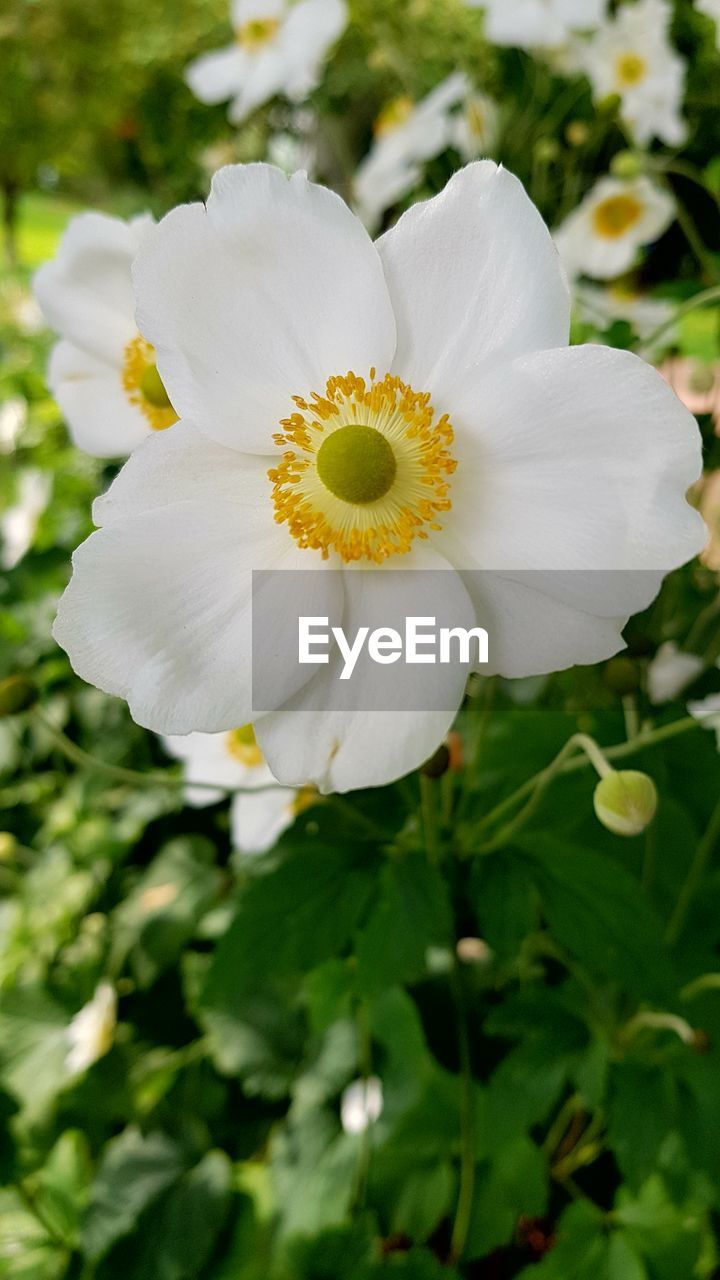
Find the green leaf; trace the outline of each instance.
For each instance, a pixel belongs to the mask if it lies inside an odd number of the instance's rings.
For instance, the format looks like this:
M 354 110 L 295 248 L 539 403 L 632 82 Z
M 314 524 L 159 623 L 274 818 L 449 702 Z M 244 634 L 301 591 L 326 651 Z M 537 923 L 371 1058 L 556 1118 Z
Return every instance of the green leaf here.
M 37 1178 L 37 1189 L 34 1197 L 41 1219 L 57 1238 L 74 1248 L 78 1241 L 82 1218 L 88 1202 L 91 1178 L 91 1164 L 87 1140 L 79 1130 L 66 1130 L 58 1139 Z
M 5 1280 L 60 1280 L 67 1268 L 68 1252 L 52 1240 L 34 1214 L 30 1212 L 19 1195 L 12 1190 L 0 1190 L 0 1275 Z
M 355 1185 L 362 1138 L 342 1133 L 335 1116 L 326 1111 L 317 1110 L 305 1114 L 279 1131 L 273 1143 L 271 1161 L 279 1213 L 281 1234 L 287 1238 L 295 1234 L 311 1235 L 344 1222 L 348 1214 Z
M 610 1078 L 608 1129 L 608 1141 L 624 1178 L 636 1189 L 656 1169 L 659 1150 L 666 1135 L 673 1126 L 677 1112 L 677 1092 L 674 1080 L 668 1072 L 658 1067 L 629 1061 L 612 1066 Z
M 0 1012 L 0 1078 L 9 1092 L 16 1097 L 32 1115 L 44 1110 L 63 1088 L 68 1078 L 65 1062 L 69 1048 L 67 1033 L 70 1016 L 66 1009 L 39 988 L 18 987 L 3 994 Z
M 452 1163 L 445 1162 L 419 1166 L 408 1172 L 400 1188 L 390 1216 L 390 1225 L 393 1232 L 403 1234 L 418 1243 L 426 1241 L 435 1231 L 445 1217 L 449 1214 L 456 1197 L 457 1178 Z
M 83 1249 L 91 1260 L 97 1261 L 120 1239 L 134 1229 L 143 1211 L 180 1177 L 184 1170 L 184 1161 L 179 1146 L 162 1132 L 154 1132 L 144 1136 L 137 1128 L 129 1127 L 107 1144 L 92 1188 L 90 1202 L 82 1233 Z
M 691 1276 L 700 1253 L 702 1242 L 703 1215 L 674 1204 L 660 1176 L 654 1173 L 643 1185 L 637 1195 L 633 1195 L 627 1188 L 621 1187 L 616 1198 L 614 1217 L 623 1227 L 627 1238 L 639 1255 L 650 1264 L 653 1280 L 676 1280 L 680 1276 Z
M 536 928 L 538 911 L 537 894 L 532 880 L 528 875 L 525 867 L 512 857 L 500 852 L 490 857 L 476 859 L 472 869 L 471 892 L 477 911 L 479 935 L 486 941 L 502 962 L 516 955 L 524 938 Z
M 668 999 L 676 984 L 672 968 L 663 944 L 660 924 L 645 901 L 638 882 L 616 861 L 585 848 L 568 844 L 538 831 L 518 838 L 517 845 L 526 857 L 526 863 L 537 884 L 551 932 L 556 940 L 597 974 L 619 982 L 623 989 L 652 999 Z
M 379 900 L 357 942 L 358 984 L 367 995 L 374 995 L 391 986 L 412 983 L 427 974 L 426 955 L 431 946 L 448 948 L 453 944 L 452 915 L 446 882 L 437 868 L 429 866 L 425 859 L 418 856 L 407 856 L 401 860 L 388 863 L 382 870 L 379 885 Z
M 482 1258 L 497 1247 L 512 1241 L 520 1216 L 538 1217 L 545 1213 L 549 1195 L 547 1166 L 543 1154 L 533 1142 L 525 1138 L 520 1138 L 507 1145 L 492 1162 L 478 1168 L 466 1253 L 469 1258 Z

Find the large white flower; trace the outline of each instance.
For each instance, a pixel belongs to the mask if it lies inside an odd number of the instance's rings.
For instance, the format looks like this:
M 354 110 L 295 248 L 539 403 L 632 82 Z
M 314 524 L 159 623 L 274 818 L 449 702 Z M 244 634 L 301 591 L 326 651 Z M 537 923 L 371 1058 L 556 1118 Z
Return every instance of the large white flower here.
M 188 804 L 199 807 L 218 802 L 230 790 L 241 788 L 232 798 L 230 815 L 233 848 L 248 854 L 261 853 L 272 847 L 278 838 L 313 801 L 316 795 L 310 790 L 273 786 L 275 780 L 258 746 L 251 725 L 219 734 L 191 733 L 185 736 L 165 736 L 162 741 L 169 754 L 183 762 L 186 785 L 184 795 Z
M 233 123 L 240 123 L 255 109 L 280 93 L 294 101 L 302 101 L 319 82 L 323 64 L 329 49 L 343 32 L 348 18 L 345 0 L 258 0 L 231 0 L 231 21 L 235 35 L 234 42 L 225 48 L 203 55 L 190 64 L 186 72 L 187 83 L 199 100 L 209 105 L 231 100 L 229 116 Z
M 602 26 L 580 52 L 583 66 L 591 82 L 595 99 L 600 101 L 612 95 L 619 95 L 621 117 L 637 143 L 645 147 L 655 137 L 671 146 L 680 145 L 686 137 L 687 127 L 681 113 L 686 71 L 685 62 L 669 42 L 669 28 L 672 12 L 668 0 L 635 0 L 620 7 L 615 17 Z
M 525 49 L 552 48 L 562 45 L 572 32 L 592 30 L 603 20 L 608 0 L 468 0 L 470 7 L 485 9 L 485 32 L 490 41 L 499 45 L 510 45 Z
M 705 535 L 701 519 L 687 504 L 684 492 L 701 471 L 698 424 L 653 369 L 631 354 L 598 347 L 568 348 L 569 294 L 550 235 L 517 179 L 488 161 L 468 165 L 435 199 L 415 206 L 375 244 L 340 198 L 298 174 L 290 179 L 267 165 L 236 166 L 217 173 L 208 202 L 176 209 L 151 234 L 136 265 L 140 325 L 157 349 L 160 372 L 184 421 L 137 449 L 93 512 L 100 529 L 75 553 L 73 579 L 62 601 L 55 633 L 82 677 L 127 700 L 135 720 L 162 733 L 219 732 L 253 720 L 252 570 L 305 570 L 300 613 L 340 618 L 352 637 L 359 621 L 379 627 L 402 611 L 417 614 L 417 573 L 434 568 L 432 612 L 449 607 L 470 626 L 480 618 L 493 637 L 492 670 L 519 677 L 601 660 L 623 647 L 621 631 L 630 613 L 647 605 L 663 574 L 701 550 Z M 442 693 L 442 711 L 353 709 L 338 694 L 338 664 L 333 661 L 302 683 L 278 664 L 276 709 L 255 719 L 256 737 L 274 775 L 287 785 L 309 783 L 340 791 L 387 782 L 421 764 L 443 738 L 464 695 L 465 671 L 455 666 L 424 667 L 426 683 Z M 478 582 L 471 570 L 495 570 Z M 545 576 L 535 570 L 577 571 Z
M 354 180 L 354 197 L 358 213 L 370 230 L 375 229 L 385 211 L 414 189 L 421 181 L 424 164 L 451 146 L 467 140 L 456 108 L 469 96 L 470 86 L 466 76 L 460 72 L 451 74 L 417 104 L 406 95 L 389 102 L 375 122 L 375 142 L 357 169 Z
M 671 196 L 643 175 L 630 180 L 607 176 L 599 180 L 577 208 L 564 221 L 555 233 L 554 238 L 565 267 L 571 276 L 582 274 L 597 279 L 612 279 L 629 270 L 636 262 L 640 249 L 658 239 L 672 222 L 676 208 Z
M 93 211 L 73 218 L 63 236 L 55 259 L 41 267 L 34 277 L 34 291 L 48 323 L 62 338 L 52 352 L 48 374 L 49 385 L 68 422 L 72 438 L 81 449 L 97 457 L 125 457 L 146 437 L 178 421 L 157 371 L 153 348 L 137 331 L 131 267 L 141 245 L 155 224 L 150 215 L 142 215 L 127 222 Z
M 716 41 L 720 49 L 720 0 L 696 0 L 696 5 L 699 11 L 715 22 L 716 26 Z
M 68 1073 L 75 1075 L 82 1073 L 108 1052 L 114 1041 L 117 1017 L 117 997 L 115 989 L 109 982 L 100 982 L 91 999 L 72 1019 L 67 1029 L 69 1047 L 65 1063 Z

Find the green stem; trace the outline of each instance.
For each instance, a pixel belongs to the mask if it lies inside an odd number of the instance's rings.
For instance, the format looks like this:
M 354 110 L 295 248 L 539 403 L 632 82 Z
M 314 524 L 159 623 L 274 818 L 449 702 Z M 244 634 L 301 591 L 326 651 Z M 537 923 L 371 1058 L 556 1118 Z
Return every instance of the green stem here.
M 452 975 L 452 984 L 458 1020 L 458 1036 L 461 1074 L 461 1147 L 460 1182 L 458 1200 L 451 1241 L 450 1261 L 454 1263 L 460 1260 L 464 1252 L 471 1221 L 476 1171 L 475 1138 L 474 1087 L 471 1059 L 468 1021 L 461 974 L 456 966 Z
M 435 798 L 435 785 L 434 780 L 421 773 L 419 777 L 422 818 L 428 862 L 433 865 L 437 865 L 440 860 L 440 850 L 436 817 Z
M 660 339 L 670 330 L 686 315 L 699 308 L 715 302 L 720 302 L 720 284 L 702 291 L 677 308 L 673 316 L 661 324 L 647 337 L 638 350 L 638 354 L 645 357 L 654 351 Z
M 697 847 L 695 855 L 677 901 L 665 935 L 665 943 L 670 947 L 675 946 L 680 939 L 686 925 L 689 912 L 709 865 L 710 861 L 720 839 L 720 799 L 713 812 L 706 830 Z

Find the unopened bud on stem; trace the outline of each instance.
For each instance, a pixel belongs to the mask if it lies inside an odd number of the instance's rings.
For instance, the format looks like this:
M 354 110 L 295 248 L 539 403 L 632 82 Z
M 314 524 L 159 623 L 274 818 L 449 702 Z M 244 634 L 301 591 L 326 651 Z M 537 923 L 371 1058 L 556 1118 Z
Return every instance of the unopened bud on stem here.
M 653 781 L 648 775 L 638 771 L 616 771 L 612 770 L 599 780 L 594 793 L 594 808 L 599 821 L 614 834 L 624 836 L 635 836 L 644 831 L 654 818 L 658 802 L 657 790 Z

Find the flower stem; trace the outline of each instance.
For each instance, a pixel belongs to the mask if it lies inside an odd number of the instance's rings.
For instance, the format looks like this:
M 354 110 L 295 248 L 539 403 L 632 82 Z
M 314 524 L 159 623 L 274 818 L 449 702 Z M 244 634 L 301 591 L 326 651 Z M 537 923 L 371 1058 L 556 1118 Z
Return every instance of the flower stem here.
M 460 1182 L 457 1206 L 451 1241 L 450 1262 L 456 1263 L 463 1255 L 470 1226 L 474 1193 L 476 1164 L 475 1138 L 474 1086 L 470 1050 L 469 1027 L 461 975 L 456 965 L 452 975 L 452 984 L 458 1022 L 458 1040 L 461 1076 L 461 1149 Z
M 675 946 L 683 933 L 691 907 L 708 867 L 713 853 L 720 839 L 720 799 L 713 812 L 706 830 L 697 847 L 695 855 L 676 903 L 675 908 L 665 934 L 665 943 L 670 947 Z
M 672 317 L 661 324 L 647 337 L 638 350 L 639 355 L 646 356 L 654 351 L 659 340 L 684 316 L 701 307 L 716 302 L 720 302 L 720 285 L 716 285 L 700 292 L 683 304 L 678 307 Z
M 422 817 L 428 863 L 436 866 L 440 860 L 440 850 L 436 817 L 435 794 L 435 787 L 434 780 L 421 773 L 419 776 Z

